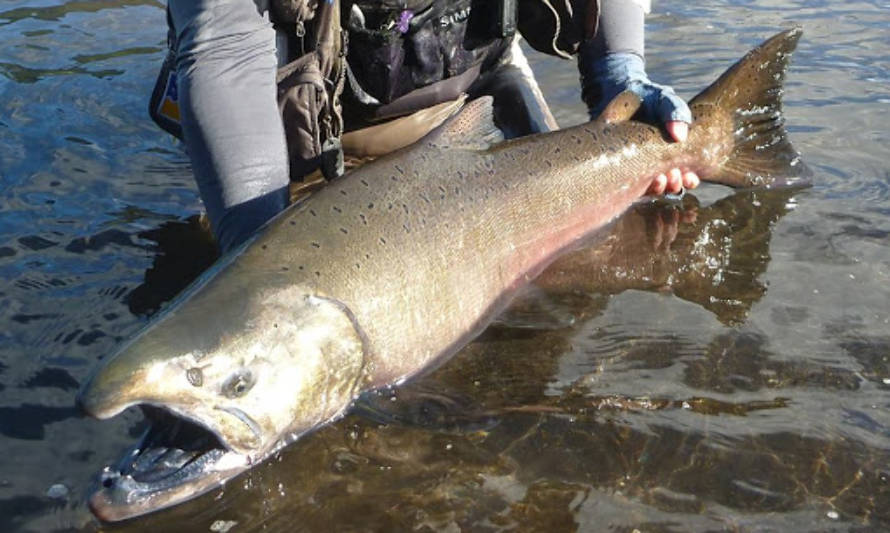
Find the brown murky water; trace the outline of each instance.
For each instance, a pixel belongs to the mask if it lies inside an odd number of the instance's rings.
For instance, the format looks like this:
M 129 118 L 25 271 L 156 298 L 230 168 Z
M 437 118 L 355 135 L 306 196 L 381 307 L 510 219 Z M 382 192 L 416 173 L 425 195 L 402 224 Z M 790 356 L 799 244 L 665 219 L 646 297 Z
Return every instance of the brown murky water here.
M 755 43 L 794 22 L 806 29 L 787 84 L 786 109 L 793 141 L 815 172 L 815 188 L 802 192 L 738 192 L 707 185 L 679 204 L 640 204 L 608 230 L 557 262 L 485 334 L 433 373 L 392 391 L 366 396 L 348 417 L 307 437 L 224 488 L 173 509 L 109 529 L 126 531 L 375 530 L 690 531 L 870 531 L 890 528 L 890 126 L 890 5 L 885 2 L 757 2 L 657 2 L 648 28 L 649 74 L 691 96 Z M 0 531 L 99 530 L 83 503 L 94 474 L 137 438 L 142 418 L 135 412 L 105 423 L 81 418 L 73 407 L 74 392 L 98 358 L 108 353 L 204 266 L 212 251 L 184 220 L 201 210 L 183 151 L 150 124 L 143 109 L 164 47 L 163 4 L 152 1 L 5 1 L 0 8 L 0 474 Z M 584 120 L 573 63 L 529 55 L 561 124 Z

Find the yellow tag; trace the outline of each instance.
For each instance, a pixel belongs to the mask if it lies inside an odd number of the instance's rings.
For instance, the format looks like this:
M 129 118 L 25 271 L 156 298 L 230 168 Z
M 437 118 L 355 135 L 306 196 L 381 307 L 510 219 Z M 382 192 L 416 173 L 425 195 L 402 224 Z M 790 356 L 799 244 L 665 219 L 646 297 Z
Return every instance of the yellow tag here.
M 160 101 L 157 111 L 159 115 L 180 124 L 180 111 L 178 103 L 178 91 L 176 73 L 172 70 L 169 74 L 163 96 Z

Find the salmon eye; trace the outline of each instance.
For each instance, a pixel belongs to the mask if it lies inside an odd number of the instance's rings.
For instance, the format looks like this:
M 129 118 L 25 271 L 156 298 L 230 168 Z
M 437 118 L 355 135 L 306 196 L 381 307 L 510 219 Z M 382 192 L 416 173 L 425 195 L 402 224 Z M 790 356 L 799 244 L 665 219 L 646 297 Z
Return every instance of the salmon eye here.
M 247 369 L 241 369 L 230 376 L 225 382 L 222 387 L 222 394 L 228 398 L 237 398 L 242 396 L 250 390 L 254 384 L 254 380 L 252 375 Z

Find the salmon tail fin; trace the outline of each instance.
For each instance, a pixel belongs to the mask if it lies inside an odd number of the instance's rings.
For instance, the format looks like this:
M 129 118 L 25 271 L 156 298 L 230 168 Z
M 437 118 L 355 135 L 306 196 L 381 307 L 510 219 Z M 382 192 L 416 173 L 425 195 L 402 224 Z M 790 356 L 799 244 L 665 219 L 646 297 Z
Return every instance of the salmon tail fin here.
M 694 117 L 712 115 L 716 109 L 723 116 L 730 115 L 733 145 L 723 161 L 718 163 L 720 168 L 712 181 L 736 187 L 773 187 L 808 186 L 812 174 L 791 144 L 784 126 L 782 107 L 783 84 L 792 54 L 803 31 L 798 27 L 777 34 L 747 54 L 690 102 Z

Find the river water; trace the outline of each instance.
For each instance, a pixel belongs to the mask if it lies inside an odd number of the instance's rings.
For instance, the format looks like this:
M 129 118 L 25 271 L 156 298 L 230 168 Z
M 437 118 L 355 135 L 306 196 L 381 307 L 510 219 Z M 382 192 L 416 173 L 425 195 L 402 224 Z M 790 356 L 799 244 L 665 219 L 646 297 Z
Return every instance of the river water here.
M 640 204 L 587 246 L 560 260 L 489 330 L 437 371 L 400 388 L 364 398 L 351 415 L 313 434 L 221 489 L 170 510 L 113 527 L 125 531 L 371 530 L 870 531 L 890 528 L 890 359 L 890 5 L 884 0 L 841 2 L 740 1 L 656 2 L 647 29 L 648 73 L 689 98 L 757 42 L 796 23 L 805 29 L 786 84 L 786 113 L 792 140 L 814 171 L 814 187 L 805 191 L 739 192 L 707 184 L 678 204 Z M 212 250 L 187 219 L 201 210 L 183 150 L 153 126 L 144 109 L 165 45 L 163 4 L 149 0 L 5 0 L 0 7 L 0 480 L 0 531 L 92 531 L 101 528 L 84 504 L 95 473 L 135 440 L 143 425 L 138 411 L 102 423 L 81 417 L 73 406 L 74 394 L 89 370 L 208 263 Z M 584 121 L 574 64 L 531 54 L 530 59 L 561 125 Z

